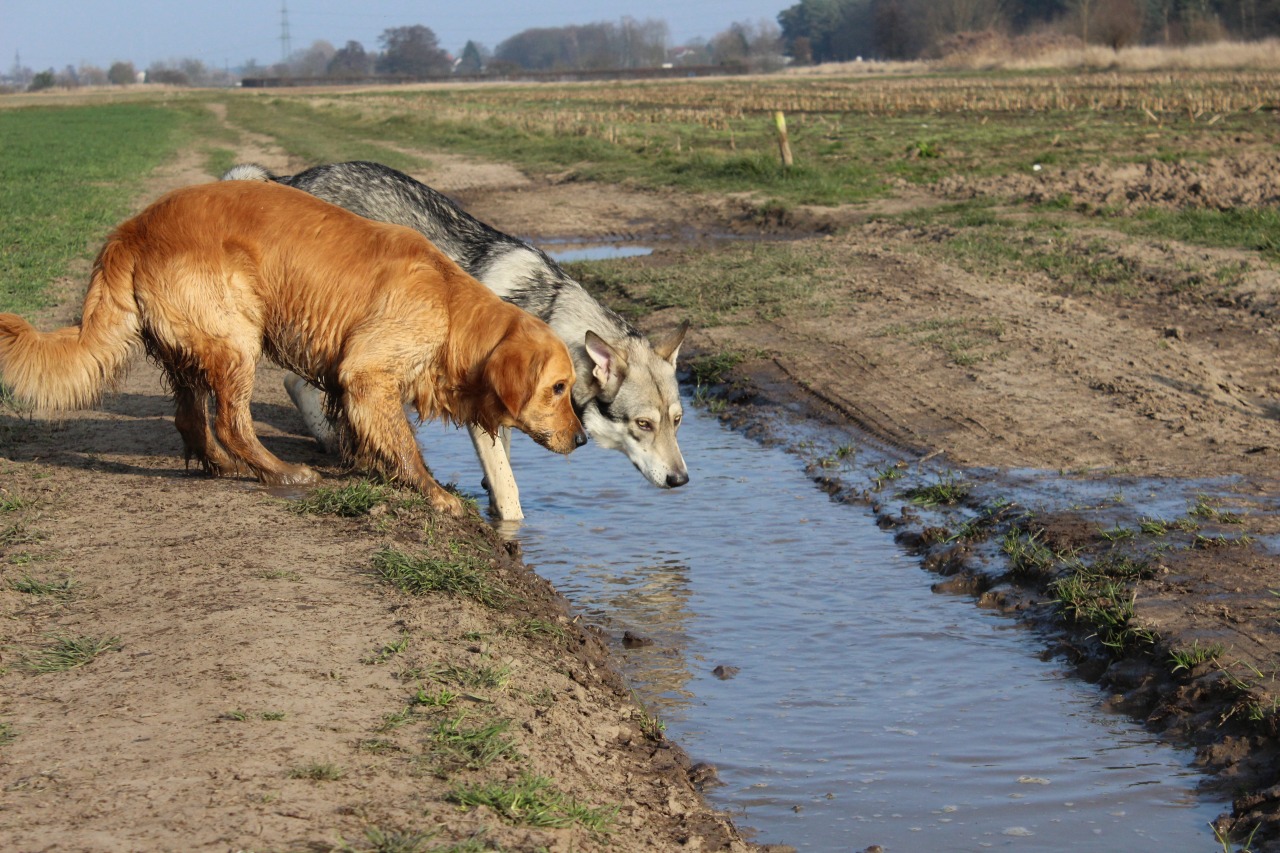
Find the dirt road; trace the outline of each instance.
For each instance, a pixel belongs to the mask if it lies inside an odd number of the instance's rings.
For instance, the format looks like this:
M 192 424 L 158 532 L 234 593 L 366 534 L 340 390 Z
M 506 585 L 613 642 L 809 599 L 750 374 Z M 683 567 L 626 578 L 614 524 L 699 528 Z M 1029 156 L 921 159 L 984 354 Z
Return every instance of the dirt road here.
M 505 849 L 746 849 L 736 830 L 699 800 L 679 750 L 653 736 L 591 631 L 571 623 L 554 595 L 477 523 L 455 527 L 399 504 L 356 519 L 298 515 L 251 484 L 188 475 L 155 368 L 142 363 L 101 409 L 56 422 L 0 415 L 5 576 L 71 577 L 69 597 L 0 590 L 4 615 L 0 832 L 22 850 L 298 847 L 376 849 L 378 832 L 445 846 L 480 837 Z M 863 432 L 918 472 L 953 472 L 975 488 L 952 511 L 983 522 L 959 539 L 941 532 L 896 489 L 814 473 L 839 500 L 872 500 L 908 548 L 977 601 L 1061 626 L 1060 648 L 1121 707 L 1196 748 L 1203 767 L 1240 796 L 1224 823 L 1266 848 L 1280 834 L 1275 673 L 1277 646 L 1276 484 L 1280 477 L 1275 268 L 1252 255 L 1232 285 L 1184 287 L 1188 267 L 1204 264 L 1206 251 L 1101 232 L 1077 247 L 1141 269 L 1149 287 L 1131 294 L 1064 294 L 1049 275 L 968 271 L 944 252 L 948 228 L 908 228 L 878 219 L 875 210 L 796 210 L 763 224 L 743 200 L 684 196 L 527 177 L 508 168 L 437 155 L 425 178 L 501 229 L 535 239 L 682 236 L 636 264 L 673 275 L 716 234 L 778 236 L 819 270 L 808 298 L 771 315 L 749 309 L 693 331 L 684 361 L 733 352 L 735 365 L 717 385 L 726 418 L 750 418 L 782 403 Z M 500 612 L 446 595 L 409 596 L 379 583 L 370 561 L 381 545 L 447 551 L 450 541 L 487 563 L 524 601 Z M 1063 621 L 1050 604 L 1052 581 L 1070 569 L 1068 556 L 1097 575 L 1126 555 L 1136 596 L 1117 650 L 1093 623 Z M 575 818 L 565 827 L 536 826 L 456 802 L 459 784 L 545 777 L 576 804 L 614 814 L 608 835 Z M 1020 497 L 1025 477 L 1052 488 L 1055 478 L 1093 479 L 1103 492 L 1185 497 L 1191 523 L 1147 533 L 1151 514 L 1136 496 L 1083 507 Z M 263 371 L 258 419 L 268 447 L 319 466 L 337 483 L 344 475 L 317 457 L 270 368 Z M 442 731 L 498 723 L 511 751 L 487 766 L 441 752 Z M 65 673 L 35 673 L 27 664 L 60 636 L 111 640 L 93 663 Z M 1047 552 L 1047 563 L 1014 573 L 994 543 L 1010 534 Z M 680 321 L 680 310 L 649 306 L 646 286 L 619 286 L 654 333 Z M 893 206 L 936 204 L 959 192 L 1017 193 L 1010 187 L 943 187 L 893 200 Z M 251 139 L 239 153 L 283 172 L 301 167 Z M 159 178 L 148 194 L 209 177 L 185 162 Z M 84 277 L 65 283 L 66 298 L 46 324 L 75 317 Z M 477 688 L 455 674 L 504 667 L 505 677 Z M 1177 667 L 1173 654 L 1198 647 L 1215 653 Z M 427 701 L 446 690 L 458 695 L 441 710 Z

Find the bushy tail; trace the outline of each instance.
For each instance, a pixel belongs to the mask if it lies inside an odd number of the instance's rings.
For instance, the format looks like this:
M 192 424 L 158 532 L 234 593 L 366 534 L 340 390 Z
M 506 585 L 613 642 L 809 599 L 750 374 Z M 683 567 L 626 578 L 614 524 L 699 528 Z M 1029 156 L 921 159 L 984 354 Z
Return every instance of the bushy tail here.
M 0 381 L 18 401 L 38 409 L 67 410 L 92 406 L 121 372 L 132 349 L 140 340 L 140 319 L 133 286 L 133 252 L 113 238 L 99 254 L 84 301 L 80 325 L 42 333 L 16 314 L 0 314 Z

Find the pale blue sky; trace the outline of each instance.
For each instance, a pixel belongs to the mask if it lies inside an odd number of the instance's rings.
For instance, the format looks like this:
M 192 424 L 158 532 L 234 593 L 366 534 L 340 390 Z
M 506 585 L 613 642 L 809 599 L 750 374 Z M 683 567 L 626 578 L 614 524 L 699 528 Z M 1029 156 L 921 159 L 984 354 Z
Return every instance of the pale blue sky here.
M 0 0 L 0 69 L 9 70 L 17 52 L 23 65 L 37 71 L 89 64 L 106 69 L 114 60 L 131 61 L 141 70 L 153 62 L 195 57 L 212 68 L 234 67 L 252 59 L 266 66 L 281 58 L 281 0 Z M 444 49 L 457 54 L 470 38 L 492 49 L 503 40 L 529 27 L 617 21 L 623 17 L 666 20 L 675 45 L 699 36 L 709 39 L 736 21 L 776 21 L 777 13 L 798 0 L 603 0 L 542 0 L 536 4 L 507 0 L 456 0 L 446 3 L 416 0 L 287 0 L 290 42 L 295 51 L 323 39 L 338 47 L 354 39 L 370 51 L 378 50 L 378 36 L 387 28 L 420 24 L 432 28 Z

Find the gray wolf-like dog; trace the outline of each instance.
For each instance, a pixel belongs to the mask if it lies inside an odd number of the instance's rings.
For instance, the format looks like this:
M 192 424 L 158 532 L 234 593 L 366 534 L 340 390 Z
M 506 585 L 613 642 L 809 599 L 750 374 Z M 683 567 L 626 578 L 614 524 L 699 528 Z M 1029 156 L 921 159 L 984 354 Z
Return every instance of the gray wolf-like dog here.
M 42 333 L 16 314 L 0 314 L 0 377 L 17 399 L 47 410 L 90 405 L 123 369 L 128 355 L 140 343 L 165 370 L 175 397 L 177 426 L 188 456 L 214 476 L 247 469 L 268 485 L 309 484 L 319 479 L 313 469 L 280 461 L 258 442 L 250 410 L 256 363 L 264 355 L 327 391 L 345 448 L 357 463 L 419 489 L 436 509 L 460 516 L 463 502 L 439 486 L 425 466 L 404 411 L 412 403 L 420 416 L 477 425 L 489 435 L 516 426 L 549 449 L 566 454 L 588 440 L 571 403 L 576 370 L 566 346 L 545 323 L 499 299 L 414 230 L 364 218 L 293 188 L 269 183 L 219 182 L 172 191 L 115 230 L 97 257 L 78 325 Z M 209 397 L 215 400 L 214 430 L 209 429 Z
M 618 315 L 601 305 L 541 250 L 476 220 L 444 195 L 405 174 L 380 164 L 360 161 L 317 166 L 292 176 L 276 176 L 257 164 L 241 164 L 227 171 L 222 180 L 274 181 L 303 190 L 365 217 L 414 228 L 498 296 L 545 321 L 568 346 L 578 377 L 572 389 L 574 406 L 588 434 L 602 447 L 620 450 L 653 485 L 669 489 L 688 483 L 688 473 L 676 439 L 683 412 L 675 374 L 677 354 L 688 326 L 684 324 L 660 341 L 651 342 Z M 523 518 L 509 457 L 509 429 L 495 438 L 474 427 L 469 427 L 489 492 L 491 509 L 502 520 Z M 322 444 L 332 445 L 320 391 L 294 376 L 285 383 L 313 433 Z

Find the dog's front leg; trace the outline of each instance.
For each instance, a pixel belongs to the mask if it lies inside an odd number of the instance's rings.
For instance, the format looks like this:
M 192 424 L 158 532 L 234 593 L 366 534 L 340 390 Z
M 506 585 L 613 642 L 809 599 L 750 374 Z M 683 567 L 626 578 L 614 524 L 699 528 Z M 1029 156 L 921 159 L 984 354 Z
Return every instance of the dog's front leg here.
M 522 520 L 524 516 L 520 504 L 518 487 L 510 464 L 509 451 L 509 430 L 503 429 L 505 441 L 496 436 L 492 436 L 476 425 L 469 425 L 468 430 L 484 474 L 485 484 L 489 494 L 491 512 L 501 520 L 508 521 Z
M 457 517 L 466 513 L 462 501 L 439 485 L 428 470 L 405 414 L 399 387 L 391 377 L 381 372 L 344 368 L 342 379 L 344 390 L 343 405 L 354 440 L 357 464 L 379 470 L 391 479 L 407 483 L 425 495 L 435 509 Z
M 308 383 L 296 374 L 290 372 L 285 375 L 283 382 L 286 390 L 302 416 L 305 426 L 325 451 L 336 455 L 340 450 L 337 434 L 326 416 L 323 392 Z

